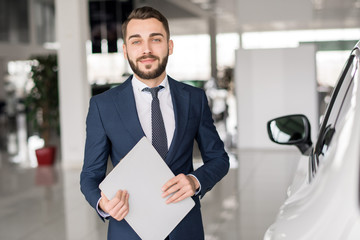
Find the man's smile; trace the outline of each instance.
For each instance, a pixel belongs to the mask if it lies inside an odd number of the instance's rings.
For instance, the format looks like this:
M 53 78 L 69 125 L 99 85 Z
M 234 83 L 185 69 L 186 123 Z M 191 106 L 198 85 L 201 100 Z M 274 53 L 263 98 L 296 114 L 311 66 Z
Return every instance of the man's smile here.
M 149 55 L 147 56 L 143 56 L 137 59 L 137 61 L 142 63 L 144 64 L 148 64 L 152 63 L 157 60 L 159 60 L 159 58 L 153 55 Z
M 149 58 L 145 59 L 139 61 L 144 64 L 149 64 L 153 63 L 156 59 L 152 58 Z

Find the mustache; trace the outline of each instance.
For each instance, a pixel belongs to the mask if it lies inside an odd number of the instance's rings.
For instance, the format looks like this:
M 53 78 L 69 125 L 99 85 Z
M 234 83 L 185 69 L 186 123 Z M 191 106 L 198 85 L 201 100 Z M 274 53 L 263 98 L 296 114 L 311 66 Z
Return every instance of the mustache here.
M 148 58 L 159 60 L 159 57 L 156 56 L 151 54 L 147 54 L 149 55 L 145 55 L 138 58 L 137 59 L 136 61 L 142 61 L 140 60 L 150 59 Z

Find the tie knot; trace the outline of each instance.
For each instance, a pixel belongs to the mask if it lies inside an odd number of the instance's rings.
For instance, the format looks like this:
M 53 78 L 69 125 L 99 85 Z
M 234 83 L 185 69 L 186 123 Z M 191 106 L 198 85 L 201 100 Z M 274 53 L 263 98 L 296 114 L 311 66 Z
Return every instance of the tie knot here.
M 147 87 L 142 90 L 143 91 L 149 92 L 151 93 L 153 98 L 157 98 L 158 94 L 159 91 L 164 88 L 163 86 L 159 86 L 157 87 L 151 88 Z

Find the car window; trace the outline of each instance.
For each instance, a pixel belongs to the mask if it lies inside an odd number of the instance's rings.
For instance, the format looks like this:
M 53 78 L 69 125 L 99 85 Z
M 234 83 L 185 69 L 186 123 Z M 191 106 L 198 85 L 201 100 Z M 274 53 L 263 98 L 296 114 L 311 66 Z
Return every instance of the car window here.
M 333 92 L 331 100 L 326 111 L 324 119 L 321 126 L 317 142 L 315 146 L 313 155 L 310 159 L 311 163 L 312 172 L 313 176 L 326 153 L 331 143 L 332 137 L 336 132 L 336 128 L 341 122 L 350 108 L 350 103 L 354 85 L 353 81 L 355 74 L 358 70 L 357 58 L 352 54 L 345 66 L 344 70 L 339 79 L 338 83 Z
M 329 118 L 326 124 L 327 126 L 330 125 L 335 126 L 338 121 L 343 117 L 343 113 L 350 107 L 348 100 L 352 98 L 350 98 L 353 86 L 353 81 L 354 75 L 357 69 L 356 58 L 353 58 L 342 85 L 336 98 L 332 110 L 330 111 Z
M 332 137 L 335 132 L 337 127 L 342 121 L 346 115 L 346 114 L 350 108 L 351 95 L 352 91 L 353 93 L 354 81 L 351 80 L 348 86 L 344 86 L 343 91 L 344 89 L 344 97 L 342 101 L 339 99 L 337 108 L 333 108 L 333 109 L 330 114 L 329 121 L 327 122 L 326 129 L 324 133 L 323 147 L 322 148 L 321 155 L 325 154 L 328 148 L 331 141 Z M 354 74 L 353 76 L 352 74 L 348 77 L 352 76 L 351 79 L 353 79 Z M 352 68 L 356 70 L 356 65 Z

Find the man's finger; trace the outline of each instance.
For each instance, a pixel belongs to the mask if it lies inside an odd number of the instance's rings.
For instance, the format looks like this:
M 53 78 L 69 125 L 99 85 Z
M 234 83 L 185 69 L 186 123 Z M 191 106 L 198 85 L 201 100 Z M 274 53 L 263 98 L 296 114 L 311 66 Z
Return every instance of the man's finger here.
M 105 194 L 101 191 L 101 198 L 103 199 L 104 203 L 107 203 L 109 201 Z
M 191 195 L 185 193 L 185 194 L 182 195 L 176 199 L 169 203 L 176 203 L 181 201 L 191 196 Z
M 167 198 L 166 204 L 175 203 L 180 201 L 188 197 L 189 196 L 190 196 L 187 192 L 180 190 L 168 199 Z
M 176 192 L 181 189 L 181 188 L 180 184 L 176 184 L 174 185 L 166 190 L 167 191 L 163 192 L 162 197 L 164 198 L 171 194 Z
M 129 197 L 129 195 L 126 191 L 123 195 L 124 195 L 124 197 L 120 203 L 119 202 L 119 206 L 121 202 L 122 205 L 119 211 L 119 215 L 121 215 L 125 212 L 128 211 L 129 207 L 128 201 Z
M 178 174 L 178 175 L 169 180 L 162 188 L 163 193 L 164 192 L 166 191 L 168 192 L 171 187 L 175 186 L 180 185 L 175 191 L 172 189 L 170 193 L 168 194 L 167 195 L 176 191 L 186 184 L 189 183 L 189 180 L 188 180 L 186 175 L 182 174 Z
M 127 210 L 126 210 L 119 216 L 117 220 L 120 221 L 126 217 L 129 212 L 128 208 Z
M 181 191 L 179 191 L 177 192 L 167 199 L 166 202 L 167 204 L 171 203 L 183 194 Z
M 112 214 L 113 218 L 114 218 L 119 221 L 123 219 L 127 214 L 129 211 L 129 205 L 128 203 L 129 195 L 125 190 L 122 195 L 122 199 L 121 200 L 116 206 L 113 210 Z
M 122 190 L 118 190 L 115 196 L 110 200 L 108 202 L 109 207 L 113 208 L 120 202 L 122 195 L 123 190 L 122 192 Z
M 126 203 L 126 199 L 127 195 L 128 194 L 126 190 L 124 190 L 121 195 L 120 201 Z
M 174 185 L 178 182 L 177 176 L 174 177 L 164 184 L 164 185 L 161 190 L 164 192 L 169 188 Z
M 119 210 L 126 202 L 126 198 L 127 192 L 125 191 L 119 191 L 117 194 L 111 201 L 113 201 L 112 203 L 114 204 L 113 207 L 116 211 L 120 211 Z

